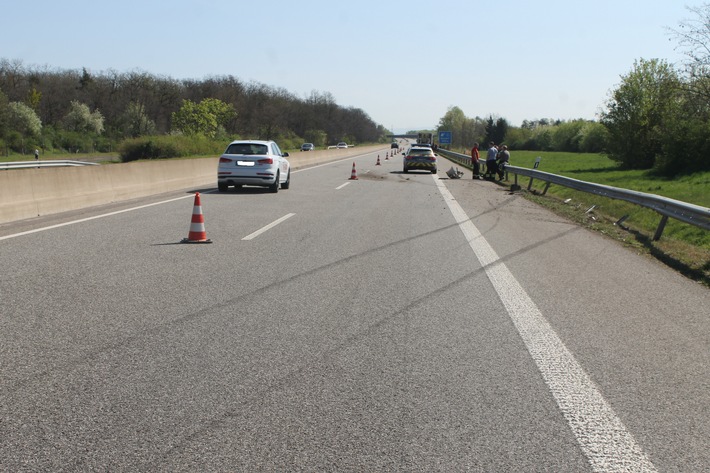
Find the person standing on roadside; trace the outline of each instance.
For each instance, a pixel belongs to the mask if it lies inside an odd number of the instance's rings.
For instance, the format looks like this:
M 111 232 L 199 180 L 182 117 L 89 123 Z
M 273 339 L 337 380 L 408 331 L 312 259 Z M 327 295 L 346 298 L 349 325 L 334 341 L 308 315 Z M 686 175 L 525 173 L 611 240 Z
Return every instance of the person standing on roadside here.
M 473 146 L 471 153 L 472 166 L 473 174 L 473 179 L 481 179 L 480 170 L 480 156 L 479 152 L 478 143 L 476 142 Z
M 497 166 L 496 161 L 498 153 L 498 149 L 495 145 L 495 143 L 491 141 L 487 152 L 486 165 L 486 174 L 492 178 L 494 178 L 494 176 L 497 171 Z
M 497 156 L 497 172 L 500 180 L 502 181 L 504 176 L 505 168 L 509 163 L 510 157 L 510 153 L 509 153 L 507 145 L 502 145 L 500 151 Z

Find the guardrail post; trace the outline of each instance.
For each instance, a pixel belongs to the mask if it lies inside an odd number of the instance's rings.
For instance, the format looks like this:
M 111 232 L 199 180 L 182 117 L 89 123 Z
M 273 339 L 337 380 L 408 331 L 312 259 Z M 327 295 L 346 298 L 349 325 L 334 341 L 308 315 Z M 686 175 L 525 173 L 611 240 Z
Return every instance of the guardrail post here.
M 514 173 L 514 183 L 515 184 L 511 185 L 511 192 L 519 191 L 521 188 L 518 184 L 518 174 L 516 173 Z
M 662 234 L 666 224 L 668 220 L 668 216 L 664 215 L 665 216 L 662 216 L 661 220 L 655 234 L 653 238 L 653 241 L 658 241 L 660 238 Z
M 529 192 L 531 189 L 531 187 L 533 182 L 533 178 L 531 176 L 530 179 L 527 189 Z
M 549 181 L 547 181 L 543 191 L 542 194 L 543 195 L 545 195 L 551 184 L 551 182 Z

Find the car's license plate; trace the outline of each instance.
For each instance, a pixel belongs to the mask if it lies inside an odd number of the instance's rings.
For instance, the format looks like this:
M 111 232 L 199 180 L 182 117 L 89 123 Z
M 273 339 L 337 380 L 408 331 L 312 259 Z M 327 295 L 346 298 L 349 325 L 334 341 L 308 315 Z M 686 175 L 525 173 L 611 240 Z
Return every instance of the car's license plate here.
M 252 161 L 237 161 L 237 165 L 240 166 L 254 166 L 255 163 Z

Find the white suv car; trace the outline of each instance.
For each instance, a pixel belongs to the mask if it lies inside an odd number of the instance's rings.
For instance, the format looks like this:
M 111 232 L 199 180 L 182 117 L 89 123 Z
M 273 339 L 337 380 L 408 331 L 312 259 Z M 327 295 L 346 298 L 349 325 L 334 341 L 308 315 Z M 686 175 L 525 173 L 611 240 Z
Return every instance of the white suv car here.
M 238 140 L 229 144 L 225 151 L 219 159 L 217 176 L 218 180 L 218 188 L 220 192 L 227 191 L 229 186 L 241 187 L 245 185 L 268 187 L 271 192 L 278 193 L 279 186 L 283 189 L 288 189 L 290 185 L 290 163 L 286 158 L 290 154 L 282 152 L 276 143 L 272 141 L 250 140 Z

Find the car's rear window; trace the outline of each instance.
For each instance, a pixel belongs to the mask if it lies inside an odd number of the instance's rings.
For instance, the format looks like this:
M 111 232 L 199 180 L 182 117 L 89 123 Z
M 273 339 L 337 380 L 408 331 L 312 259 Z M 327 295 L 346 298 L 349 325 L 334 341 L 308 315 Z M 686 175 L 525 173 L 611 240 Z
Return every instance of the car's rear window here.
M 412 156 L 432 156 L 433 154 L 431 150 L 427 149 L 412 149 L 409 154 Z
M 268 147 L 262 144 L 240 143 L 236 143 L 234 144 L 230 144 L 224 154 L 243 155 L 264 155 L 268 154 Z

